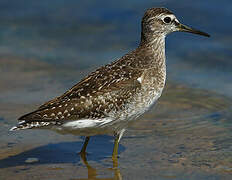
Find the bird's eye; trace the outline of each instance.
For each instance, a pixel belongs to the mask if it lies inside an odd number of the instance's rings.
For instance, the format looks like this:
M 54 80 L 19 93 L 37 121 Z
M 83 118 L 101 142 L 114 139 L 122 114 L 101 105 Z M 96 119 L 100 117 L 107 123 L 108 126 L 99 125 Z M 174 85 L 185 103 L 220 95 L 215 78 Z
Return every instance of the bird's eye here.
M 167 24 L 169 24 L 171 22 L 171 18 L 170 17 L 166 17 L 162 20 Z

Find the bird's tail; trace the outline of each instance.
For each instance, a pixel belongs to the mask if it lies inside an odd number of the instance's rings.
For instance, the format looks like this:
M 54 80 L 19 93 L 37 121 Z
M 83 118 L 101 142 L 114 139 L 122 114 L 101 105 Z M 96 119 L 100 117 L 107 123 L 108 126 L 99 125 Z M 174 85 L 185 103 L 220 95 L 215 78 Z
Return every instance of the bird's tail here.
M 28 127 L 27 123 L 24 121 L 20 121 L 16 126 L 12 127 L 9 131 L 13 131 L 25 129 L 29 129 L 31 127 Z

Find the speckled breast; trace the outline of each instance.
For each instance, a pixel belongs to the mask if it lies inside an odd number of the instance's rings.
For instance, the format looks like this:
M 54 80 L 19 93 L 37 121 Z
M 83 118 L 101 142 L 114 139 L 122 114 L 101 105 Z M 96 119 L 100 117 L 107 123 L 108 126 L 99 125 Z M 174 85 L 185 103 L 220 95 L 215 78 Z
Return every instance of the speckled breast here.
M 127 103 L 125 107 L 124 112 L 121 113 L 120 118 L 125 120 L 130 121 L 137 118 L 137 117 L 141 115 L 153 107 L 155 103 L 161 95 L 164 87 L 165 86 L 166 74 L 166 70 L 164 66 L 162 69 L 156 70 L 151 69 L 144 71 L 144 72 L 142 76 L 138 78 L 138 80 L 141 84 L 141 88 L 136 91 L 135 95 L 131 98 L 129 103 Z

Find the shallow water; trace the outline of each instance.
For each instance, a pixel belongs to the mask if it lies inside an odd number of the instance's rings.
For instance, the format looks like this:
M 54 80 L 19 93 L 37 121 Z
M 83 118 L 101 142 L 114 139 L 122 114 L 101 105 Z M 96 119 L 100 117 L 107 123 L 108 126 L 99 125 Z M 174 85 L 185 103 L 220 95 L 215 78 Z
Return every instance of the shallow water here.
M 231 19 L 232 4 L 229 0 L 217 1 L 178 1 L 178 4 L 169 0 L 156 2 L 150 1 L 125 1 L 120 0 L 116 2 L 100 1 L 69 1 L 57 0 L 55 4 L 44 0 L 38 1 L 14 1 L 0 1 L 0 93 L 0 179 L 64 179 L 192 179 L 232 179 L 232 173 L 232 116 L 231 65 L 232 53 L 230 44 L 232 24 L 228 23 Z M 121 56 L 128 51 L 136 47 L 139 39 L 139 25 L 141 17 L 145 9 L 154 6 L 165 6 L 174 11 L 180 21 L 205 31 L 213 36 L 209 39 L 188 34 L 175 33 L 167 37 L 167 57 L 168 77 L 167 86 L 157 105 L 132 125 L 120 142 L 118 166 L 115 168 L 110 157 L 113 147 L 113 138 L 108 136 L 99 136 L 91 138 L 88 148 L 87 162 L 83 161 L 78 154 L 84 139 L 78 136 L 66 135 L 62 136 L 53 132 L 42 130 L 29 130 L 12 133 L 8 131 L 16 122 L 17 117 L 32 110 L 42 103 L 64 92 L 89 72 L 97 67 Z

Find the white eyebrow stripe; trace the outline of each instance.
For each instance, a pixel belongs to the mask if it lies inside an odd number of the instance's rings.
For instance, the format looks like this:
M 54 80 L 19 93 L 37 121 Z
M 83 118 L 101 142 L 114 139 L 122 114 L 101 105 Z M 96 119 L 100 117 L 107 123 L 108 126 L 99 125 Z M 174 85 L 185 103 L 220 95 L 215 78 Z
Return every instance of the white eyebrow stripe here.
M 166 17 L 170 17 L 173 21 L 174 20 L 179 23 L 179 22 L 175 16 L 176 15 L 171 14 L 167 14 L 163 13 L 159 15 L 158 18 L 162 19 Z M 151 17 L 147 19 L 147 23 L 148 22 L 158 17 Z
M 174 21 L 177 21 L 175 22 L 180 23 L 176 17 L 175 16 Z

